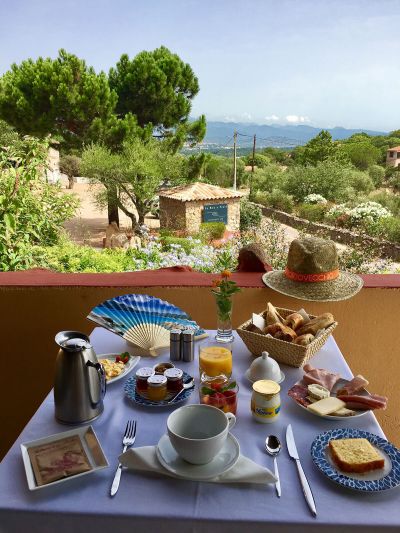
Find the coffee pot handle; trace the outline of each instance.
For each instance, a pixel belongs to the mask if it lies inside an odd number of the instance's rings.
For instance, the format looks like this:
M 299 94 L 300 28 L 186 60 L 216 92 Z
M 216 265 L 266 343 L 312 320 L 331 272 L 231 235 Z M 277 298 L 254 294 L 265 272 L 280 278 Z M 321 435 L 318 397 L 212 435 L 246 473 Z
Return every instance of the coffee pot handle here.
M 91 367 L 96 369 L 99 380 L 100 388 L 100 394 L 98 399 L 94 399 L 90 385 L 89 386 L 89 390 L 90 400 L 93 408 L 96 408 L 98 404 L 102 401 L 105 395 L 106 391 L 106 384 L 105 373 L 102 365 L 98 362 L 94 363 L 89 360 L 85 363 L 87 367 Z

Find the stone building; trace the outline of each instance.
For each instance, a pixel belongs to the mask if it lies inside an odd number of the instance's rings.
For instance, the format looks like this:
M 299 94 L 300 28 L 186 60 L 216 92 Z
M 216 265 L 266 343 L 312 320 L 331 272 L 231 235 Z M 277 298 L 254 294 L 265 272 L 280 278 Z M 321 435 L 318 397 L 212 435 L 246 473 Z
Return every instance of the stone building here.
M 395 147 L 387 149 L 386 163 L 389 167 L 390 166 L 396 167 L 400 165 L 400 146 Z
M 228 231 L 238 231 L 240 227 L 240 200 L 243 195 L 243 193 L 200 182 L 196 182 L 188 185 L 175 187 L 167 190 L 163 190 L 159 194 L 160 206 L 160 227 L 166 229 L 187 231 L 189 233 L 197 233 L 202 222 L 224 222 Z

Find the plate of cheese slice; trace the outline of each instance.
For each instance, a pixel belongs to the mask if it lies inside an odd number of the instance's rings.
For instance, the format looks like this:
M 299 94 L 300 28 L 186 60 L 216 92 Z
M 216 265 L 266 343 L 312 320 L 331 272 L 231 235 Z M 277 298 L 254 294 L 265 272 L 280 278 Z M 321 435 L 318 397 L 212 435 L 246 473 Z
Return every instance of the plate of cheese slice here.
M 370 383 L 360 374 L 349 380 L 342 378 L 339 374 L 323 369 L 313 368 L 309 363 L 302 368 L 305 372 L 303 379 L 297 382 L 289 389 L 288 394 L 301 408 L 314 415 L 330 420 L 342 420 L 348 418 L 354 418 L 362 416 L 375 409 L 386 409 L 387 398 L 368 392 L 365 387 Z

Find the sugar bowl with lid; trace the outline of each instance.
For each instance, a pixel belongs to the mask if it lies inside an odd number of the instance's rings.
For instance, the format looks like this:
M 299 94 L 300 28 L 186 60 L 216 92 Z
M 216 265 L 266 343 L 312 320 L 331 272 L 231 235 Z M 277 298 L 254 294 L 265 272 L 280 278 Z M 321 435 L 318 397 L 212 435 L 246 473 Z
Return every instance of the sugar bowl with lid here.
M 278 363 L 273 359 L 269 356 L 268 352 L 264 351 L 261 356 L 255 359 L 250 366 L 246 372 L 246 377 L 253 383 L 259 380 L 271 380 L 280 383 L 285 379 L 285 375 L 281 370 Z

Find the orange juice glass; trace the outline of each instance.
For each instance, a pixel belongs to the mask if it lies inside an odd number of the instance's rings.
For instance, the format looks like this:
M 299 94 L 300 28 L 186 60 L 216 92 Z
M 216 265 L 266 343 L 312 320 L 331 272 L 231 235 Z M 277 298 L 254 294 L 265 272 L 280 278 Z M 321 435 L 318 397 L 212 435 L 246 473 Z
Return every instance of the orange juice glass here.
M 229 377 L 232 375 L 232 350 L 229 344 L 222 345 L 200 345 L 199 350 L 199 362 L 200 376 L 203 371 L 207 375 L 212 377 L 224 374 Z

